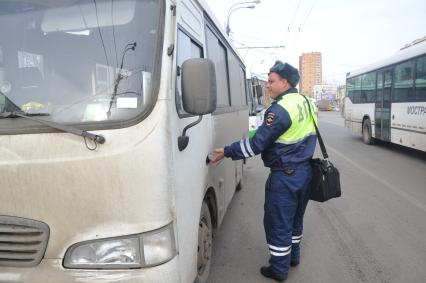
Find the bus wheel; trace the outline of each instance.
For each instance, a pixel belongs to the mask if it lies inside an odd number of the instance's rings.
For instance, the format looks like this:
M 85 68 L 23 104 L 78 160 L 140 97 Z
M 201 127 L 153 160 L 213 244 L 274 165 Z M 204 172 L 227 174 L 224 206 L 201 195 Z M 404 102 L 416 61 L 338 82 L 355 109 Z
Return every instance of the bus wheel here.
M 373 140 L 374 141 L 372 137 L 371 124 L 370 119 L 366 118 L 363 123 L 362 134 L 363 141 L 364 143 L 369 145 L 373 144 Z
M 197 267 L 197 273 L 198 271 L 196 282 L 199 283 L 203 283 L 207 282 L 210 271 L 212 252 L 212 234 L 213 230 L 211 216 L 207 203 L 203 201 L 200 218 L 199 224 L 198 239 L 198 244 Z

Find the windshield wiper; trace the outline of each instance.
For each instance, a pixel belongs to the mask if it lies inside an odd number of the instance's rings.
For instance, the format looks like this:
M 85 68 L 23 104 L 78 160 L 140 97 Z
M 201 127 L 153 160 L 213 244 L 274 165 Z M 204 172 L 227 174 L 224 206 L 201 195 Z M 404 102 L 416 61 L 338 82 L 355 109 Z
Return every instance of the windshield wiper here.
M 55 122 L 44 120 L 34 117 L 35 116 L 50 116 L 50 113 L 30 113 L 26 112 L 22 111 L 18 111 L 6 112 L 0 113 L 0 118 L 19 118 L 19 117 L 31 120 L 50 127 L 56 129 L 69 133 L 73 134 L 87 138 L 91 140 L 96 143 L 102 144 L 106 141 L 104 137 L 100 135 L 95 134 L 75 128 L 71 126 L 63 125 Z
M 20 114 L 26 117 L 39 116 L 50 116 L 50 114 L 48 113 L 33 113 L 21 111 L 13 111 L 11 112 L 4 112 L 0 113 L 0 118 L 17 118 L 22 116 L 18 115 L 19 114 Z
M 105 139 L 102 135 L 98 135 L 69 126 L 60 124 L 55 122 L 44 120 L 34 117 L 37 116 L 50 116 L 50 113 L 36 113 L 38 112 L 33 113 L 24 111 L 2 92 L 0 90 L 0 95 L 4 96 L 7 102 L 7 106 L 0 114 L 0 119 L 7 118 L 23 118 L 31 120 L 50 127 L 56 129 L 76 135 L 81 136 L 86 139 L 87 138 L 93 141 L 97 146 L 97 143 L 101 144 L 105 143 Z M 90 149 L 87 145 L 86 146 Z

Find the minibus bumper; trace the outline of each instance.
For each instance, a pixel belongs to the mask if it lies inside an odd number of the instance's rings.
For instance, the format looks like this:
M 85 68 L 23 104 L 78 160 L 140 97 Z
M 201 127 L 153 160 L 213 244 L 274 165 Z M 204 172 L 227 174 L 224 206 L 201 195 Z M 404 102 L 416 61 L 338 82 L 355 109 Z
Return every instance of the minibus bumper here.
M 112 282 L 116 283 L 165 282 L 180 282 L 178 267 L 178 254 L 170 261 L 161 265 L 153 267 L 136 269 L 114 270 L 98 270 L 76 269 L 65 269 L 62 264 L 62 259 L 44 259 L 38 266 L 29 268 L 22 268 L 0 267 L 0 283 L 19 283 L 23 282 L 28 283 L 69 283 L 73 282 L 90 283 L 108 283 Z

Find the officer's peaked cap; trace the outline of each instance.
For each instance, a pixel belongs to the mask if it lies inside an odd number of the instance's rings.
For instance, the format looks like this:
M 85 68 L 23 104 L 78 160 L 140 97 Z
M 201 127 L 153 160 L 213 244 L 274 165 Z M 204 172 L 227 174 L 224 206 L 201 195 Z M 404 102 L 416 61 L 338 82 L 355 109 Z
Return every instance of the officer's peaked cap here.
M 276 61 L 274 65 L 270 68 L 270 72 L 272 72 L 276 73 L 287 80 L 290 84 L 294 87 L 298 84 L 300 77 L 298 70 L 289 64 L 288 63 L 284 63 L 280 61 Z

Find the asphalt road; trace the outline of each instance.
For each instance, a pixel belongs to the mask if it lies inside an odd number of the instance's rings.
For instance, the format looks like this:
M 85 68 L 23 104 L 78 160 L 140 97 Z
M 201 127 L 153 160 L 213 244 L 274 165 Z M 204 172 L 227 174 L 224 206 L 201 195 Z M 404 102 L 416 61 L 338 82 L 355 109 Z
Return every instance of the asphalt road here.
M 305 227 L 302 248 L 301 264 L 297 267 L 291 268 L 287 282 L 325 282 L 329 283 L 354 282 L 426 282 L 426 154 L 396 146 L 382 143 L 371 146 L 362 143 L 361 137 L 353 134 L 343 126 L 343 120 L 337 112 L 320 112 L 320 129 L 326 144 L 331 160 L 341 171 L 342 197 L 322 204 L 310 202 L 305 215 Z M 230 206 L 220 229 L 215 232 L 214 247 L 210 283 L 274 282 L 259 275 L 259 268 L 267 263 L 268 255 L 262 221 L 263 216 L 264 184 L 268 171 L 263 167 L 260 156 L 247 161 L 245 176 L 245 185 L 242 191 L 237 192 Z M 315 155 L 319 155 L 318 147 Z

